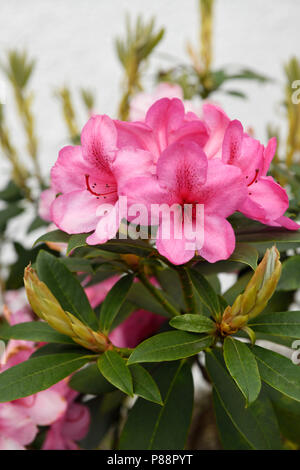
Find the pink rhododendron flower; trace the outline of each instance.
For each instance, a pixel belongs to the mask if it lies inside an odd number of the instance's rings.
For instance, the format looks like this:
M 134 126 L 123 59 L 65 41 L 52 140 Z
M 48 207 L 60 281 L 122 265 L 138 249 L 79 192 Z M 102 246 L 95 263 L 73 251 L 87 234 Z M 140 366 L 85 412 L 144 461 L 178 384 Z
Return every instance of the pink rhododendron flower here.
M 90 414 L 88 408 L 80 403 L 76 403 L 75 400 L 78 395 L 78 393 L 70 389 L 67 384 L 67 381 L 63 381 L 51 387 L 63 396 L 67 405 L 64 414 L 52 424 L 47 432 L 45 440 L 42 447 L 43 450 L 77 450 L 78 446 L 75 442 L 84 438 L 88 431 L 90 423 Z
M 94 232 L 87 238 L 87 244 L 100 244 L 115 236 L 122 218 L 133 221 L 130 209 L 142 203 L 147 212 L 146 220 L 136 225 L 159 225 L 155 244 L 158 251 L 175 264 L 181 264 L 193 258 L 196 252 L 210 262 L 227 259 L 235 248 L 235 236 L 227 218 L 237 210 L 249 217 L 272 226 L 283 226 L 290 229 L 297 229 L 299 225 L 284 216 L 288 203 L 286 191 L 267 174 L 275 149 L 275 139 L 271 139 L 267 147 L 244 132 L 240 121 L 231 121 L 220 107 L 210 104 L 204 104 L 202 119 L 192 112 L 186 112 L 183 102 L 177 98 L 162 98 L 154 103 L 147 112 L 143 120 L 134 122 L 113 121 L 106 116 L 93 116 L 82 130 L 81 146 L 63 148 L 52 171 L 52 186 L 59 195 L 51 204 L 51 217 L 57 226 L 68 233 Z M 150 216 L 153 205 L 164 205 L 164 209 L 154 224 Z M 201 230 L 197 224 L 198 207 L 204 208 Z M 168 218 L 171 229 L 169 237 L 164 236 L 163 227 Z M 179 238 L 174 231 L 179 225 L 185 235 Z M 127 208 L 122 207 L 121 196 L 127 197 Z M 193 207 L 189 216 L 185 217 L 187 204 Z M 170 94 L 177 94 L 180 90 L 169 89 Z
M 132 99 L 130 103 L 130 112 L 129 117 L 130 121 L 140 121 L 144 120 L 147 112 L 151 105 L 152 105 L 158 100 L 162 98 L 178 98 L 183 101 L 183 91 L 179 85 L 166 82 L 163 82 L 158 84 L 152 93 L 142 92 L 136 94 Z M 190 111 L 196 114 L 199 114 L 200 110 L 192 101 L 188 100 L 184 100 L 183 102 L 186 112 Z
M 157 172 L 155 176 L 137 179 L 130 182 L 126 188 L 126 192 L 131 200 L 141 201 L 146 205 L 155 203 L 160 204 L 166 204 L 169 209 L 174 203 L 178 207 L 173 216 L 170 237 L 164 237 L 162 226 L 165 214 L 162 213 L 159 223 L 156 245 L 159 252 L 175 264 L 182 264 L 193 258 L 196 249 L 203 258 L 211 262 L 229 258 L 235 246 L 235 239 L 233 230 L 226 218 L 233 213 L 246 196 L 241 179 L 241 171 L 237 168 L 233 168 L 217 160 L 208 160 L 200 146 L 192 142 L 185 142 L 172 144 L 162 153 L 157 163 Z M 201 237 L 201 233 L 194 230 L 196 213 L 192 212 L 191 217 L 183 218 L 185 204 L 195 205 L 204 204 L 204 237 Z M 175 225 L 182 228 L 182 236 L 177 239 L 174 229 Z M 166 208 L 166 216 L 169 217 L 169 213 Z M 185 234 L 191 234 L 188 238 Z M 192 244 L 193 248 L 187 248 Z
M 241 123 L 237 120 L 231 121 L 220 107 L 210 104 L 203 105 L 203 119 L 209 130 L 210 136 L 204 148 L 208 158 L 220 158 L 225 164 L 233 165 L 241 169 L 244 184 L 247 189 L 247 198 L 239 205 L 237 209 L 248 217 L 259 221 L 267 225 L 276 226 L 281 226 L 293 230 L 297 230 L 299 225 L 283 215 L 287 210 L 289 203 L 287 193 L 271 176 L 267 176 L 270 164 L 275 154 L 276 146 L 276 138 L 270 139 L 266 148 L 257 140 L 245 133 Z
M 22 450 L 33 442 L 38 432 L 38 426 L 51 426 L 47 434 L 45 445 L 47 449 L 78 448 L 74 440 L 83 438 L 87 431 L 89 423 L 89 413 L 87 407 L 73 402 L 79 394 L 68 387 L 68 378 L 48 389 L 33 395 L 6 403 L 0 403 L 0 450 Z M 27 360 L 38 347 L 32 342 L 20 340 L 10 340 L 7 345 L 4 356 L 1 362 L 1 372 Z M 29 306 L 24 303 L 21 309 L 13 313 L 5 306 L 4 312 L 7 321 L 12 325 L 33 320 L 33 314 Z M 22 297 L 17 290 L 6 293 L 5 298 L 10 306 Z M 60 431 L 60 441 L 48 438 L 48 434 L 53 435 L 59 427 Z M 72 420 L 73 433 L 68 427 L 67 423 Z M 51 430 L 54 425 L 56 430 Z
M 52 185 L 60 194 L 51 205 L 52 219 L 57 226 L 68 233 L 82 233 L 96 231 L 86 241 L 91 244 L 102 243 L 113 237 L 118 229 L 116 225 L 116 219 L 121 220 L 123 214 L 119 213 L 118 200 L 119 191 L 125 181 L 132 177 L 152 171 L 152 159 L 150 154 L 144 151 L 135 150 L 135 158 L 132 158 L 130 136 L 125 137 L 126 145 L 119 142 L 118 131 L 114 122 L 107 116 L 93 116 L 84 127 L 81 136 L 81 146 L 67 146 L 60 151 L 58 159 L 51 172 Z

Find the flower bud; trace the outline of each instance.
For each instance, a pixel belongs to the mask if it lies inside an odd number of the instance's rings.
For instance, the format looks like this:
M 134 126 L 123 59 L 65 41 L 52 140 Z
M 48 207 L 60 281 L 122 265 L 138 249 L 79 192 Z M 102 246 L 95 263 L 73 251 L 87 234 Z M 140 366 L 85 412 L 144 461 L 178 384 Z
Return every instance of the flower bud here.
M 281 264 L 279 260 L 280 255 L 276 247 L 275 246 L 267 250 L 261 262 L 258 266 L 254 274 L 245 289 L 244 293 L 238 296 L 231 307 L 229 305 L 224 311 L 219 329 L 223 336 L 234 333 L 245 326 L 248 321 L 256 316 L 264 310 L 268 302 L 275 290 L 281 274 Z
M 35 271 L 29 265 L 25 270 L 24 281 L 26 292 L 30 305 L 37 316 L 44 320 L 54 329 L 61 333 L 70 337 L 77 343 L 86 348 L 98 352 L 106 350 L 109 344 L 108 339 L 100 332 L 95 332 L 85 325 L 77 318 L 69 312 L 64 311 L 57 300 L 46 285 L 46 284 L 40 281 Z

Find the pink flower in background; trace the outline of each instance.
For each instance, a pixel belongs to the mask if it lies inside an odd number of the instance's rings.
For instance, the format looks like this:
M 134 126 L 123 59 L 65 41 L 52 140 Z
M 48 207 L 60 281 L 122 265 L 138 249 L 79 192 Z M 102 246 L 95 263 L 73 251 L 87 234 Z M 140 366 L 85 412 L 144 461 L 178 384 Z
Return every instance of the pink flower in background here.
M 183 89 L 179 85 L 166 82 L 163 82 L 158 84 L 152 93 L 142 92 L 136 94 L 132 99 L 130 103 L 130 113 L 129 117 L 130 121 L 140 121 L 144 120 L 147 112 L 150 107 L 158 100 L 162 98 L 178 98 L 183 101 Z M 188 100 L 184 100 L 183 102 L 186 112 L 190 111 L 197 115 L 200 111 L 199 107 L 195 105 L 192 101 Z
M 45 440 L 42 447 L 43 450 L 76 450 L 79 448 L 76 442 L 84 438 L 88 431 L 90 423 L 90 414 L 87 407 L 75 401 L 78 395 L 78 393 L 68 387 L 67 381 L 63 381 L 51 387 L 64 398 L 66 405 L 64 413 L 52 424 L 47 432 Z
M 123 216 L 119 213 L 118 198 L 119 190 L 129 178 L 152 171 L 152 158 L 149 153 L 136 150 L 133 159 L 129 136 L 126 143 L 129 146 L 120 146 L 118 142 L 118 133 L 115 123 L 106 116 L 93 116 L 84 127 L 81 136 L 81 146 L 71 146 L 65 147 L 60 151 L 58 159 L 51 172 L 52 185 L 60 194 L 51 205 L 51 218 L 58 227 L 68 233 L 81 233 L 95 231 L 86 241 L 91 244 L 103 243 L 109 239 L 114 237 L 119 226 L 118 222 Z
M 57 192 L 55 188 L 51 187 L 51 188 L 45 190 L 41 193 L 40 197 L 39 206 L 38 210 L 40 218 L 41 218 L 47 222 L 52 222 L 51 211 L 51 206 L 54 201 L 56 197 Z
M 38 432 L 38 426 L 51 426 L 46 436 L 47 449 L 79 448 L 74 441 L 83 438 L 87 431 L 89 423 L 89 410 L 84 406 L 73 401 L 79 395 L 68 387 L 68 378 L 50 388 L 33 395 L 7 403 L 0 403 L 0 450 L 22 450 L 33 442 Z M 2 362 L 1 371 L 4 371 L 27 360 L 37 348 L 34 342 L 19 340 L 9 340 Z M 22 308 L 13 313 L 6 306 L 4 310 L 7 321 L 12 325 L 33 320 L 33 313 L 24 300 Z M 6 292 L 6 299 L 10 307 L 22 298 L 18 291 Z M 50 439 L 60 428 L 60 440 Z M 68 424 L 71 420 L 73 431 L 70 430 Z M 51 433 L 48 441 L 48 433 Z M 55 430 L 51 429 L 55 425 Z

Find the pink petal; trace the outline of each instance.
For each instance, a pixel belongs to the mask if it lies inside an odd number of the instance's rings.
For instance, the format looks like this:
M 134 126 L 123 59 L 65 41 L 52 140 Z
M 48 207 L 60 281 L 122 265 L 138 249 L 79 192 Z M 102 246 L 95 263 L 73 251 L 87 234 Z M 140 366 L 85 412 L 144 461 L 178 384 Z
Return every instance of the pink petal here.
M 129 180 L 136 177 L 143 176 L 151 175 L 154 171 L 154 157 L 150 152 L 138 149 L 129 148 L 125 148 L 118 151 L 114 162 L 112 168 L 113 173 L 118 183 L 119 188 Z
M 156 241 L 156 247 L 158 251 L 162 256 L 166 257 L 169 261 L 175 265 L 180 265 L 185 263 L 189 261 L 194 257 L 195 251 L 195 243 L 193 243 L 193 240 L 188 240 L 185 236 L 183 225 L 181 218 L 178 212 L 169 218 L 170 228 L 169 233 L 164 233 L 162 222 L 158 230 Z M 176 237 L 175 223 L 177 227 L 181 227 L 181 236 L 179 239 L 179 233 Z
M 171 100 L 167 98 L 163 98 L 154 103 L 148 111 L 145 120 L 146 124 L 152 129 L 159 146 L 160 151 L 162 151 L 169 145 L 169 136 L 172 132 L 177 130 L 183 123 L 184 119 L 184 108 L 183 104 L 179 99 L 175 98 Z
M 0 436 L 0 450 L 26 450 L 25 447 L 15 440 L 4 436 Z
M 262 173 L 263 176 L 266 176 L 269 169 L 269 167 L 274 156 L 276 151 L 277 142 L 276 137 L 272 137 L 269 141 L 266 148 L 264 152 L 264 163 Z
M 83 159 L 81 146 L 66 146 L 60 150 L 58 158 L 51 170 L 51 181 L 53 189 L 56 193 L 64 193 L 74 191 L 85 188 L 85 174 L 90 174 L 90 168 Z
M 48 189 L 43 191 L 40 195 L 39 207 L 38 208 L 39 216 L 44 220 L 48 222 L 51 222 L 51 206 L 56 197 L 57 192 L 54 188 L 50 188 Z
M 81 233 L 87 233 L 95 229 L 98 221 L 96 214 L 97 209 L 99 206 L 99 200 L 85 189 L 83 190 L 79 190 L 58 196 L 52 205 L 52 214 L 51 214 L 53 222 L 62 230 L 70 234 Z
M 117 281 L 118 281 L 119 277 L 117 275 L 112 277 L 94 285 L 85 288 L 85 292 L 92 307 L 93 308 L 97 307 L 97 306 L 101 304 L 105 298 L 107 294 L 113 286 Z
M 109 205 L 103 204 L 99 209 L 103 212 L 105 207 L 107 207 L 107 212 L 105 215 L 101 211 L 101 216 L 98 209 L 97 213 L 98 217 L 97 218 L 98 222 L 94 233 L 87 238 L 86 242 L 91 245 L 102 244 L 111 239 L 114 238 L 119 228 L 120 222 L 123 218 L 119 212 L 118 203 L 108 208 Z
M 256 211 L 256 207 L 261 208 L 265 211 L 266 215 L 264 220 L 260 220 L 264 223 L 268 223 L 268 220 L 272 221 L 277 219 L 283 215 L 287 209 L 289 204 L 288 197 L 286 191 L 270 177 L 262 177 L 255 183 L 248 187 L 249 197 L 256 206 L 253 205 L 251 212 L 247 211 L 246 216 L 258 219 L 260 217 Z M 243 206 L 239 209 L 243 212 Z
M 208 126 L 210 134 L 209 139 L 204 148 L 205 153 L 207 154 L 208 158 L 221 158 L 221 154 L 222 144 L 225 132 L 230 120 L 223 110 L 217 106 L 209 103 L 204 103 L 203 108 L 203 118 L 206 125 Z
M 242 178 L 240 169 L 231 165 L 226 165 L 219 159 L 208 160 L 207 180 L 205 184 L 198 188 L 197 202 L 204 204 L 204 208 L 205 214 L 213 214 L 227 217 L 237 210 L 239 206 L 246 197 L 247 194 L 244 182 Z
M 35 400 L 33 406 L 29 407 L 28 410 L 29 415 L 34 423 L 38 425 L 45 426 L 51 424 L 60 418 L 65 412 L 67 408 L 67 403 L 65 399 L 55 391 L 50 389 L 40 392 L 35 395 Z
M 162 154 L 157 163 L 157 174 L 160 186 L 165 189 L 177 195 L 178 201 L 181 204 L 181 199 L 185 202 L 193 202 L 198 192 L 199 187 L 206 181 L 208 163 L 206 156 L 201 148 L 196 144 L 192 142 L 187 142 L 183 143 L 176 143 L 168 147 Z
M 109 336 L 111 341 L 116 347 L 125 348 L 132 348 L 148 337 L 155 333 L 164 322 L 166 322 L 166 318 L 143 310 L 138 310 L 134 312 L 112 331 Z
M 68 408 L 62 427 L 62 435 L 68 439 L 77 441 L 83 439 L 87 433 L 89 428 L 90 422 L 90 414 L 88 408 L 82 404 L 73 402 Z
M 239 159 L 242 147 L 243 135 L 243 128 L 239 120 L 232 120 L 228 126 L 225 133 L 222 148 L 222 158 L 223 162 L 230 165 L 231 164 L 236 165 Z
M 210 215 L 205 216 L 204 228 L 205 232 L 203 247 L 198 251 L 199 255 L 211 263 L 227 259 L 230 257 L 235 247 L 235 235 L 232 227 L 226 219 L 218 216 Z
M 38 430 L 36 426 L 32 421 L 25 410 L 14 402 L 15 403 L 6 403 L 0 404 L 0 435 L 11 439 L 15 441 L 22 446 L 30 444 L 34 440 Z
M 300 225 L 293 220 L 285 216 L 281 216 L 272 223 L 268 222 L 268 225 L 277 226 L 281 226 L 287 229 L 292 230 L 298 230 L 300 227 Z
M 115 157 L 115 153 L 117 149 L 117 131 L 114 122 L 106 115 L 96 115 L 91 117 L 83 129 L 81 135 L 82 150 L 84 159 L 92 165 L 103 171 L 108 172 Z

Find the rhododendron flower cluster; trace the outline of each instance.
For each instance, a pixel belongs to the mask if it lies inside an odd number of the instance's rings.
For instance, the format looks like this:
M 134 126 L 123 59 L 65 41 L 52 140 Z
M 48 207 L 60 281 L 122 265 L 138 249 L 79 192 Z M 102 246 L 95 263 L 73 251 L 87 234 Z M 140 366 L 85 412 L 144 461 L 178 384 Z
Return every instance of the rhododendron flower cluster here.
M 297 229 L 299 225 L 284 216 L 289 204 L 286 191 L 267 174 L 276 146 L 275 138 L 271 139 L 266 147 L 246 133 L 239 121 L 230 119 L 219 107 L 211 104 L 203 104 L 202 118 L 190 111 L 186 112 L 183 102 L 177 98 L 162 98 L 154 103 L 141 121 L 125 122 L 111 119 L 105 115 L 91 117 L 83 129 L 80 146 L 69 146 L 62 149 L 51 173 L 52 188 L 43 198 L 46 205 L 53 199 L 48 217 L 62 230 L 70 234 L 90 233 L 86 242 L 92 245 L 104 243 L 115 236 L 122 219 L 137 223 L 157 226 L 156 245 L 158 252 L 174 264 L 182 264 L 193 258 L 195 253 L 210 262 L 227 259 L 235 249 L 235 237 L 233 229 L 227 218 L 238 210 L 247 217 L 272 226 L 283 226 L 289 229 Z M 148 215 L 141 223 L 135 218 L 137 205 L 145 207 Z M 197 223 L 198 207 L 203 207 L 200 231 Z M 159 207 L 159 215 L 152 219 L 153 206 Z M 170 228 L 166 237 L 163 228 L 167 218 Z M 193 207 L 187 215 L 186 206 Z M 122 202 L 126 197 L 126 207 Z M 178 227 L 182 230 L 177 234 Z
M 41 449 L 48 450 L 73 450 L 78 449 L 77 441 L 81 440 L 87 433 L 90 421 L 90 415 L 87 407 L 75 401 L 79 393 L 70 389 L 67 378 L 48 389 L 33 395 L 6 403 L 0 403 L 0 450 L 23 450 L 35 440 L 39 430 L 38 426 L 49 426 Z M 30 341 L 16 340 L 9 340 L 4 355 L 1 359 L 1 373 L 6 370 L 29 359 L 39 345 Z M 34 316 L 28 305 L 24 304 L 21 308 L 13 313 L 5 306 L 5 315 L 8 322 L 12 325 L 32 321 Z M 23 300 L 21 294 L 16 291 L 11 291 L 6 298 L 8 305 L 20 304 Z

